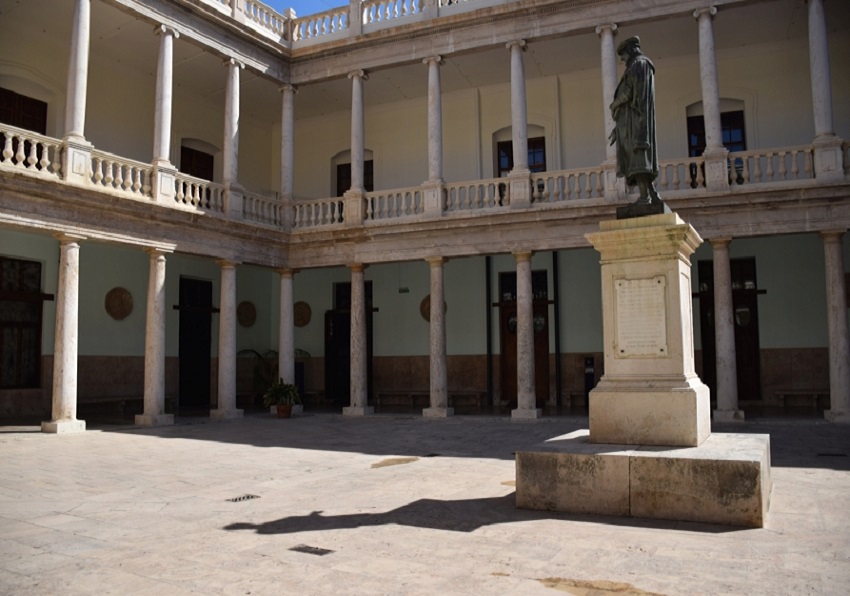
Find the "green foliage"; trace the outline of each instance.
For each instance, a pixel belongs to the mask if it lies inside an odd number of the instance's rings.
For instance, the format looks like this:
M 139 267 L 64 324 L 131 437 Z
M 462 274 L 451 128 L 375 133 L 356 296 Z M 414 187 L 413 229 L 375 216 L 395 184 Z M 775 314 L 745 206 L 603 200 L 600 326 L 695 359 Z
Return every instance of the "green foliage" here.
M 268 388 L 263 397 L 264 404 L 267 408 L 272 405 L 292 405 L 302 403 L 298 392 L 298 388 L 293 384 L 285 383 L 281 377 Z

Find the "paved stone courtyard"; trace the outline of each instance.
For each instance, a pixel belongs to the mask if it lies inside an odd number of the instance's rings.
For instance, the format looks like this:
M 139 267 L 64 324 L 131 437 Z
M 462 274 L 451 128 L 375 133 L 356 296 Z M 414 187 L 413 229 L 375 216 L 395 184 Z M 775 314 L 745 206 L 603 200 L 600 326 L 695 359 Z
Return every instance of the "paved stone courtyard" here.
M 525 423 L 490 417 L 457 417 L 438 421 L 403 415 L 350 418 L 324 412 L 283 421 L 261 413 L 226 422 L 179 418 L 177 426 L 155 429 L 108 425 L 79 435 L 44 435 L 34 426 L 0 426 L 0 594 L 481 594 L 847 594 L 850 590 L 850 428 L 817 421 L 766 420 L 733 426 L 714 425 L 714 431 L 771 434 L 774 491 L 766 529 L 743 529 L 687 523 L 566 515 L 514 509 L 514 451 L 586 426 L 586 417 L 551 418 Z

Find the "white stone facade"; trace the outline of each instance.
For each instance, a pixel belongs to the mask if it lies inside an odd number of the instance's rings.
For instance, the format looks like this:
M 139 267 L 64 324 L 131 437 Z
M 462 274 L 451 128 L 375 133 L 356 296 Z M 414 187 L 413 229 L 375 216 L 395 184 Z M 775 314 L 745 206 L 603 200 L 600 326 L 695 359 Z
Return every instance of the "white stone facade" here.
M 612 58 L 617 39 L 637 34 L 656 67 L 661 197 L 706 240 L 692 260 L 732 259 L 732 270 L 714 268 L 718 350 L 712 409 L 723 419 L 741 419 L 743 404 L 776 407 L 807 399 L 837 422 L 850 416 L 846 288 L 850 239 L 850 15 L 840 0 L 687 2 L 655 0 L 634 8 L 631 2 L 426 1 L 395 10 L 375 0 L 293 19 L 252 0 L 78 0 L 63 3 L 31 0 L 4 9 L 0 21 L 0 88 L 47 104 L 44 132 L 0 123 L 0 258 L 41 262 L 43 303 L 37 383 L 0 386 L 0 413 L 51 416 L 46 428 L 77 419 L 76 403 L 110 392 L 144 400 L 140 424 L 169 423 L 165 402 L 180 402 L 178 376 L 181 278 L 205 280 L 212 286 L 210 409 L 218 417 L 239 416 L 240 349 L 279 350 L 281 375 L 293 379 L 297 349 L 308 351 L 305 388 L 320 397 L 326 392 L 325 313 L 334 310 L 334 284 L 351 283 L 351 347 L 348 413 L 369 414 L 379 394 L 426 394 L 430 414 L 447 415 L 462 394 L 533 420 L 539 414 L 541 390 L 546 406 L 574 404 L 586 388 L 579 361 L 595 355 L 595 380 L 601 376 L 603 344 L 599 265 L 585 237 L 629 198 L 613 171 L 607 106 L 618 75 Z M 758 361 L 758 394 L 733 391 L 742 357 L 730 355 L 729 317 L 736 321 L 736 295 L 758 291 Z M 500 274 L 518 276 L 517 404 L 500 384 Z M 548 299 L 550 375 L 544 382 L 535 377 L 533 304 Z M 120 322 L 104 312 L 103 295 L 115 286 L 127 287 L 137 306 Z M 721 114 L 740 107 L 746 150 L 727 150 Z M 707 299 L 695 270 L 692 281 L 697 372 L 704 368 L 700 304 Z M 692 114 L 705 114 L 705 154 L 689 157 L 687 121 Z M 187 175 L 182 147 L 211 155 L 212 180 Z M 735 260 L 753 259 L 759 275 L 752 287 L 736 287 Z M 436 290 L 447 306 L 428 322 L 419 313 L 420 300 Z M 542 173 L 518 145 L 541 138 Z M 135 372 L 100 383 L 104 362 L 130 367 Z M 531 271 L 546 271 L 546 297 L 528 286 Z M 247 301 L 255 308 L 255 322 L 237 321 L 237 307 Z M 291 325 L 297 302 L 309 306 L 310 321 Z M 509 168 L 498 160 L 503 141 L 511 141 Z

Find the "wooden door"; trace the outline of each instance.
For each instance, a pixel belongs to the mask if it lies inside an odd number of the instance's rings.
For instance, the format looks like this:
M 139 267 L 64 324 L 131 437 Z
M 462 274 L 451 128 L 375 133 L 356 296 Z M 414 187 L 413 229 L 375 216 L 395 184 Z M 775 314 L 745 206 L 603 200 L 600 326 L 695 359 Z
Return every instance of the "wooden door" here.
M 334 286 L 334 309 L 325 313 L 325 397 L 327 401 L 340 405 L 348 405 L 350 401 L 350 353 L 351 327 L 350 323 L 351 283 L 339 283 Z M 372 398 L 372 359 L 373 351 L 372 328 L 373 315 L 372 300 L 372 285 L 370 281 L 365 281 L 366 300 L 367 364 L 367 391 L 370 403 Z
M 181 277 L 179 293 L 179 406 L 180 410 L 209 409 L 211 400 L 211 327 L 212 315 L 215 310 L 212 306 L 212 281 L 207 281 Z
M 739 400 L 762 400 L 760 376 L 760 350 L 758 320 L 758 296 L 766 292 L 759 290 L 757 284 L 755 258 L 750 258 L 730 259 L 732 285 L 738 396 Z M 713 400 L 716 395 L 716 346 L 714 322 L 713 261 L 699 261 L 699 280 L 700 325 L 702 340 L 703 382 L 709 386 Z
M 517 346 L 516 331 L 517 323 L 516 278 L 515 272 L 500 273 L 499 309 L 500 331 L 500 369 L 501 401 L 508 401 L 511 408 L 517 408 Z M 548 276 L 546 270 L 532 272 L 534 347 L 536 407 L 543 407 L 549 396 L 549 357 L 548 312 L 549 308 L 548 293 Z

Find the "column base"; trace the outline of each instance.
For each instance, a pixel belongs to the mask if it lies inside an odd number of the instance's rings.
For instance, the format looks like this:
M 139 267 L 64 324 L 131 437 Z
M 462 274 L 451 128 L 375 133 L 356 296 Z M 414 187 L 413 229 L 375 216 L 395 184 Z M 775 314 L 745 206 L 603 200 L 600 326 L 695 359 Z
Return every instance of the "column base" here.
M 540 409 L 518 408 L 511 411 L 511 420 L 533 420 L 538 419 L 542 417 L 542 410 Z
M 448 407 L 430 407 L 422 410 L 423 417 L 432 418 L 442 418 L 449 417 L 454 415 L 454 408 Z
M 220 409 L 210 410 L 210 418 L 218 420 L 225 420 L 229 419 L 242 418 L 245 412 L 241 409 L 232 409 L 224 410 Z
M 346 416 L 364 416 L 374 414 L 374 407 L 370 406 L 353 406 L 349 407 L 344 407 L 342 413 Z
M 741 410 L 723 410 L 717 409 L 713 411 L 713 420 L 716 422 L 743 422 L 745 419 L 745 413 Z
M 833 410 L 825 410 L 824 413 L 824 419 L 830 422 L 848 424 L 850 424 L 850 412 Z
M 86 424 L 84 420 L 70 419 L 64 419 L 62 420 L 55 420 L 41 423 L 41 429 L 43 433 L 61 434 L 84 433 L 86 429 Z
M 166 426 L 174 424 L 174 416 L 171 414 L 147 415 L 136 415 L 134 421 L 136 425 L 143 426 Z

